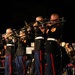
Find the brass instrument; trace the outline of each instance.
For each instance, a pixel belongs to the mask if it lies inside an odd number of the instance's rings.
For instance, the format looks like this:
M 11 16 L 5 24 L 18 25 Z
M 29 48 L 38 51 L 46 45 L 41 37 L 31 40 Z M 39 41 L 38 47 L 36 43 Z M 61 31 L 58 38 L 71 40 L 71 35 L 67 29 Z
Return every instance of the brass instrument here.
M 13 33 L 8 34 L 4 33 L 3 35 L 2 33 L 2 38 L 8 39 L 12 39 Z

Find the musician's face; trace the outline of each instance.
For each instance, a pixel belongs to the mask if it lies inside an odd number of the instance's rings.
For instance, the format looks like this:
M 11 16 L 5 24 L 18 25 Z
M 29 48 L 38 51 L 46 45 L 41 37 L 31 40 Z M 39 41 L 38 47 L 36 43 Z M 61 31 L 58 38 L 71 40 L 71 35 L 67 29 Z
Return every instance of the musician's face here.
M 37 16 L 36 21 L 42 22 L 43 20 L 43 18 L 39 17 L 38 18 Z
M 59 19 L 60 20 L 58 15 L 52 15 L 50 18 L 51 25 L 52 24 L 54 24 L 59 23 Z
M 12 34 L 14 32 L 10 29 L 7 29 L 6 32 L 6 34 Z

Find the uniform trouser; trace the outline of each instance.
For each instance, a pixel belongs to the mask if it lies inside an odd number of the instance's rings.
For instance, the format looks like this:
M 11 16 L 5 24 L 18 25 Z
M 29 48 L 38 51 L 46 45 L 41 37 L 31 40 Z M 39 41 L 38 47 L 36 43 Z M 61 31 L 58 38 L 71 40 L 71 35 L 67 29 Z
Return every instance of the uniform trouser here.
M 26 74 L 28 70 L 28 66 L 29 68 L 31 63 L 32 63 L 30 59 L 28 61 L 27 59 L 25 63 L 26 67 Z
M 46 54 L 47 68 L 47 75 L 61 75 L 60 70 L 60 48 L 57 42 L 55 41 L 47 40 L 46 44 L 45 45 Z
M 40 49 L 40 51 L 35 51 L 34 54 L 35 66 L 35 71 L 36 75 L 44 75 L 45 74 L 44 70 L 45 72 L 44 67 L 45 69 L 44 64 L 44 60 L 42 52 L 43 53 Z
M 26 61 L 23 60 L 24 56 L 16 56 L 16 66 L 18 74 L 19 75 L 25 75 L 25 65 L 24 62 Z
M 48 53 L 47 56 L 46 60 L 47 58 L 47 75 L 61 75 L 59 67 L 60 65 L 61 64 L 57 65 L 58 61 L 57 60 L 53 55 L 52 53 Z
M 5 61 L 5 75 L 13 75 L 12 72 L 12 58 L 11 54 L 7 55 L 6 54 Z

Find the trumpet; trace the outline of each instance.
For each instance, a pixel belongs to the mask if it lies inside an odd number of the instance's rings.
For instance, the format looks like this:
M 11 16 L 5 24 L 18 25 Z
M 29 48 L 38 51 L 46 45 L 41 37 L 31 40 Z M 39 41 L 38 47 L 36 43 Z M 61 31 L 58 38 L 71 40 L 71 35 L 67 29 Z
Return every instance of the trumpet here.
M 3 35 L 2 33 L 2 38 L 6 38 L 5 39 L 12 37 L 13 33 L 8 34 L 4 33 Z

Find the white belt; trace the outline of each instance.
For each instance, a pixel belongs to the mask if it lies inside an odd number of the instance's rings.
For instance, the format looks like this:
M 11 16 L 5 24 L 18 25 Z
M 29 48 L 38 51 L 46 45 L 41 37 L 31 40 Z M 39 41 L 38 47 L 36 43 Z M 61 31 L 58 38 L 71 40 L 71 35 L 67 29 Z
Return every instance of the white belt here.
M 5 46 L 14 46 L 14 44 L 8 44 Z
M 54 38 L 47 38 L 47 40 L 49 40 L 56 41 L 56 42 L 58 41 Z
M 34 39 L 44 39 L 44 37 L 37 37 Z

